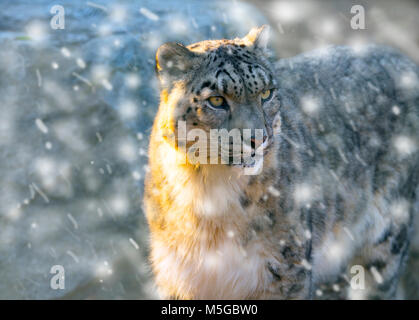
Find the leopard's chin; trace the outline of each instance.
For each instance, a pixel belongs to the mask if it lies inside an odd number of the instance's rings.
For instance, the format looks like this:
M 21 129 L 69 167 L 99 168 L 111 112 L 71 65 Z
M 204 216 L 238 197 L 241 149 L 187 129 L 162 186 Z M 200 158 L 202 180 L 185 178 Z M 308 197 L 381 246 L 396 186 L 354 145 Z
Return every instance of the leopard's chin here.
M 239 164 L 233 164 L 232 167 L 239 175 L 257 175 L 261 173 L 263 168 L 263 164 L 264 160 L 263 157 L 255 157 L 250 159 L 252 160 L 245 163 L 246 162 L 243 162 Z

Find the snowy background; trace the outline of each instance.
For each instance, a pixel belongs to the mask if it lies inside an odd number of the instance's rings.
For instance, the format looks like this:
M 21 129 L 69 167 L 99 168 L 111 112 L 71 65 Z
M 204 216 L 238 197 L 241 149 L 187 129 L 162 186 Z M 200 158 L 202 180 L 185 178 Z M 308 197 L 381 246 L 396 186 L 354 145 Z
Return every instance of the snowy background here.
M 267 23 L 273 28 L 272 44 L 278 57 L 287 57 L 329 44 L 347 44 L 355 46 L 370 42 L 387 44 L 398 48 L 419 63 L 419 3 L 415 1 L 399 1 L 395 4 L 389 1 L 204 1 L 190 0 L 156 1 L 149 0 L 123 1 L 18 0 L 0 2 L 0 299 L 49 299 L 54 298 L 77 299 L 126 299 L 157 298 L 147 263 L 147 229 L 142 209 L 143 176 L 146 170 L 148 137 L 158 102 L 157 85 L 154 73 L 154 52 L 163 42 L 175 40 L 186 44 L 210 38 L 244 36 L 251 27 Z M 414 245 L 405 280 L 405 293 L 408 298 L 419 298 L 419 245 Z M 362 4 L 366 12 L 366 30 L 351 30 L 350 25 L 352 4 Z M 57 3 L 65 8 L 65 30 L 55 30 L 50 27 L 51 7 Z M 50 286 L 52 265 L 62 265 L 65 269 L 65 290 L 53 290 Z

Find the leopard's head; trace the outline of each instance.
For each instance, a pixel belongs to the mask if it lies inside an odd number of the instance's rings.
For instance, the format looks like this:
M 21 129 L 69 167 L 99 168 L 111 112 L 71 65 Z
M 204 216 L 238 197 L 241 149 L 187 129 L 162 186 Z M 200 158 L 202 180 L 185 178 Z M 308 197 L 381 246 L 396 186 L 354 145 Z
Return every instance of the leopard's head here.
M 241 135 L 243 148 L 240 152 L 241 157 L 244 150 L 250 151 L 253 156 L 256 150 L 268 152 L 272 145 L 274 133 L 280 128 L 279 102 L 273 68 L 268 58 L 269 54 L 267 47 L 269 35 L 269 27 L 263 26 L 252 30 L 244 37 L 231 40 L 209 40 L 196 43 L 187 46 L 177 43 L 166 43 L 159 48 L 156 55 L 156 68 L 161 86 L 161 103 L 159 112 L 164 113 L 165 123 L 169 134 L 179 137 L 180 130 L 186 130 L 186 134 L 190 137 L 204 131 L 209 139 L 214 129 L 218 129 L 218 133 L 227 131 L 232 136 Z M 239 152 L 233 147 L 236 143 L 234 138 L 229 141 L 228 149 L 229 161 L 223 163 L 231 164 Z M 202 142 L 204 138 L 198 134 L 198 140 Z M 185 144 L 190 147 L 193 141 L 189 141 Z M 221 149 L 217 154 L 222 158 Z M 209 147 L 207 155 L 209 157 L 211 152 Z

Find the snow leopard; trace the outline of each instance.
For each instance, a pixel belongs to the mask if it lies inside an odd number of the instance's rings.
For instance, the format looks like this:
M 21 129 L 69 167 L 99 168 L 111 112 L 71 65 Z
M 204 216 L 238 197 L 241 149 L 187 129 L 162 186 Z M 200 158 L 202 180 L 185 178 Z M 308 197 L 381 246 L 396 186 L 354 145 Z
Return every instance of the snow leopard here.
M 163 44 L 156 53 L 156 70 L 160 83 L 160 103 L 151 134 L 149 148 L 149 168 L 145 182 L 144 207 L 150 231 L 150 262 L 158 290 L 163 298 L 194 299 L 391 299 L 396 297 L 399 279 L 408 255 L 409 241 L 413 233 L 412 221 L 419 208 L 418 192 L 419 170 L 418 136 L 419 130 L 419 66 L 394 49 L 373 44 L 360 48 L 331 46 L 277 61 L 268 48 L 269 26 L 252 29 L 244 38 L 201 41 L 187 46 L 174 42 Z M 256 174 L 244 174 L 247 164 L 190 162 L 179 134 L 181 121 L 185 122 L 187 132 L 196 129 L 209 133 L 211 129 L 262 130 L 263 134 L 258 137 L 252 135 L 247 146 L 254 153 L 262 148 L 262 164 Z

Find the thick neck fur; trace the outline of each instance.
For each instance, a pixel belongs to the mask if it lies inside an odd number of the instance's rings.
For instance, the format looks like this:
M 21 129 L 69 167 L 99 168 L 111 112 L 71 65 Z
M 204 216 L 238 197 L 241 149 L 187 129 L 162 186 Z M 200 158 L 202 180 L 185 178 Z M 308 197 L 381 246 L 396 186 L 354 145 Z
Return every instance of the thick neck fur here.
M 165 237 L 178 237 L 183 240 L 191 237 L 198 239 L 206 238 L 209 247 L 231 232 L 244 232 L 249 221 L 258 213 L 254 210 L 247 210 L 242 206 L 243 199 L 259 199 L 266 191 L 264 187 L 257 190 L 250 195 L 245 192 L 250 181 L 258 180 L 253 176 L 243 175 L 240 169 L 222 164 L 208 165 L 181 164 L 180 158 L 184 156 L 167 137 L 166 132 L 167 128 L 164 116 L 160 112 L 156 118 L 153 129 L 150 152 L 150 168 L 147 194 L 157 203 L 159 210 L 151 210 L 154 214 L 150 220 L 154 222 L 151 226 L 152 230 Z M 161 106 L 160 110 L 164 111 L 165 107 Z M 165 229 L 170 230 L 166 235 Z
M 274 223 L 269 216 L 277 198 L 269 195 L 269 186 L 273 185 L 275 177 L 272 168 L 275 164 L 275 149 L 264 157 L 263 172 L 255 176 L 243 175 L 241 169 L 221 164 L 209 165 L 194 165 L 182 162 L 180 158 L 185 156 L 177 149 L 171 137 L 167 119 L 167 105 L 162 104 L 154 124 L 150 142 L 149 157 L 150 170 L 147 176 L 145 195 L 146 212 L 151 232 L 151 259 L 157 282 L 164 296 L 182 298 L 206 298 L 210 297 L 239 298 L 259 297 L 263 289 L 267 278 L 265 274 L 265 256 L 269 256 L 269 245 L 263 246 L 261 241 L 253 241 L 249 248 L 249 240 L 255 236 L 254 227 L 266 230 L 263 238 L 269 237 L 270 231 L 280 235 L 288 231 L 286 222 L 283 229 L 274 231 L 271 227 Z M 246 260 L 245 256 L 252 256 L 249 270 L 239 268 Z M 211 262 L 223 264 L 219 269 L 212 269 Z M 244 279 L 240 286 L 232 286 L 239 278 Z M 219 254 L 224 257 L 220 263 Z M 193 281 L 190 275 L 195 275 Z

